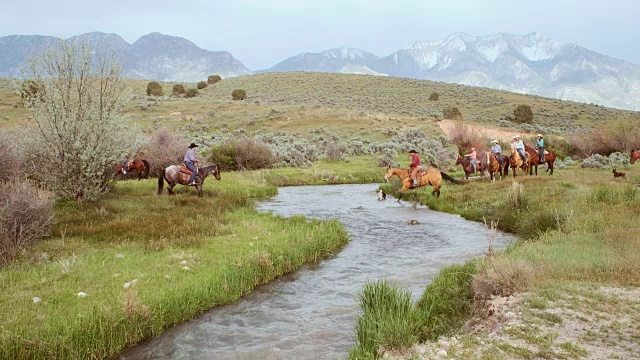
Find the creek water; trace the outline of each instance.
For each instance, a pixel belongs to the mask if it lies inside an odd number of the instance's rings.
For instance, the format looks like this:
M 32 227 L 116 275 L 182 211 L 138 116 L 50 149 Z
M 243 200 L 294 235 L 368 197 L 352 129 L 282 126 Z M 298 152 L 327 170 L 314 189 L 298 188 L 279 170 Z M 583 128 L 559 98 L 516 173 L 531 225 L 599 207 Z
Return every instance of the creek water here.
M 422 206 L 415 207 L 406 201 L 399 205 L 392 197 L 380 202 L 376 196 L 377 184 L 361 185 L 308 186 L 280 188 L 278 195 L 257 205 L 259 210 L 285 216 L 300 214 L 313 218 L 341 220 L 350 235 L 350 242 L 333 256 L 298 270 L 257 288 L 235 303 L 213 309 L 195 319 L 170 329 L 160 336 L 143 343 L 121 354 L 119 359 L 344 359 L 355 342 L 355 318 L 359 311 L 358 295 L 366 281 L 384 279 L 412 292 L 415 301 L 420 297 L 424 289 L 444 266 L 463 262 L 471 258 L 481 256 L 488 248 L 490 234 L 483 224 L 465 220 L 459 216 L 432 211 Z M 501 249 L 516 239 L 511 235 L 497 231 L 494 237 L 494 248 Z M 409 225 L 410 220 L 416 220 L 418 225 Z M 439 201 L 447 201 L 445 195 Z

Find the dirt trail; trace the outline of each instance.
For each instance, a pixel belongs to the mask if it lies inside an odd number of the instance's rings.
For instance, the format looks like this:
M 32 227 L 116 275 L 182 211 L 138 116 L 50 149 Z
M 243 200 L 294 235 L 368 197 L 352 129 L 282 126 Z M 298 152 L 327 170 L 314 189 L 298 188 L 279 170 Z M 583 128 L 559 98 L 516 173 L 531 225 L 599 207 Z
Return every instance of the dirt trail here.
M 513 136 L 517 134 L 521 135 L 523 137 L 535 136 L 535 134 L 530 133 L 518 132 L 511 130 L 506 130 L 495 128 L 474 124 L 465 123 L 468 127 L 482 134 L 488 138 L 493 139 L 499 140 L 504 142 L 508 142 L 512 141 Z M 450 138 L 456 121 L 452 120 L 445 119 L 437 123 L 444 133 Z

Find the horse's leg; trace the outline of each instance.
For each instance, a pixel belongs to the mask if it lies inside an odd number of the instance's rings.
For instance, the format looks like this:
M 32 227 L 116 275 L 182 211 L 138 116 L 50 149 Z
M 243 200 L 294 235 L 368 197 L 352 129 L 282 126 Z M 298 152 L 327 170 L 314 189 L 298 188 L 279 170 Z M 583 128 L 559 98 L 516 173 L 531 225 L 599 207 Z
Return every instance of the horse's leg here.
M 177 183 L 172 182 L 168 182 L 167 190 L 169 194 L 170 195 L 174 195 L 173 188 L 176 184 Z
M 196 184 L 196 187 L 198 196 L 202 196 L 203 195 L 202 188 L 202 184 Z
M 550 159 L 548 163 L 548 168 L 547 170 L 551 169 L 550 170 L 550 175 L 553 175 L 553 169 L 554 171 L 553 163 Z

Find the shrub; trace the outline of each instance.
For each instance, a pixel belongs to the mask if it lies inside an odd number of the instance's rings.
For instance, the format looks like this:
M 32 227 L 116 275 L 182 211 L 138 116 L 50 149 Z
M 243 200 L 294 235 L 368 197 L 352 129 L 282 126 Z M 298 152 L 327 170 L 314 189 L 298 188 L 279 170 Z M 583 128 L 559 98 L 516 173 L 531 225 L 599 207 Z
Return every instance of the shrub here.
M 175 84 L 172 89 L 173 94 L 183 94 L 187 91 L 186 90 L 184 86 L 185 85 L 180 84 Z
M 15 143 L 15 139 L 10 138 L 8 134 L 0 132 L 0 186 L 2 186 L 1 182 L 9 181 L 12 178 L 16 177 L 20 172 L 20 168 L 21 164 L 20 157 L 13 145 Z
M 533 114 L 531 107 L 528 105 L 520 104 L 522 105 L 518 105 L 514 111 L 514 122 L 522 124 L 533 124 L 534 115 Z
M 163 94 L 163 89 L 161 85 L 157 82 L 153 81 L 148 83 L 147 87 L 146 92 L 148 96 L 162 96 Z
M 206 88 L 208 85 L 208 83 L 204 81 L 201 81 L 197 83 L 197 88 L 198 90 Z
M 480 132 L 472 130 L 472 128 L 460 121 L 454 123 L 450 132 L 450 140 L 453 144 L 457 146 L 459 150 L 467 150 L 473 147 L 479 150 L 486 147 L 489 143 L 491 139 L 485 138 Z
M 29 182 L 22 180 L 13 180 L 5 183 L 0 187 L 0 265 L 4 265 L 13 259 L 28 245 L 49 234 L 53 216 L 53 201 L 49 193 L 39 189 Z
M 25 105 L 29 102 L 31 98 L 37 95 L 40 90 L 41 92 L 41 90 L 39 86 L 36 82 L 31 80 L 27 80 L 22 83 L 20 90 L 20 94 L 22 101 L 23 105 Z
M 121 117 L 125 100 L 126 84 L 121 76 L 120 68 L 115 61 L 115 56 L 94 51 L 90 44 L 60 41 L 41 54 L 31 57 L 25 76 L 35 82 L 40 90 L 37 97 L 31 97 L 26 105 L 31 112 L 31 120 L 36 126 L 22 130 L 23 159 L 32 177 L 62 197 L 74 197 L 78 202 L 85 198 L 92 200 L 110 190 L 110 171 L 113 161 L 129 157 L 138 152 L 142 139 L 136 135 L 126 136 L 122 135 L 140 133 L 129 129 L 129 121 Z
M 152 138 L 144 157 L 150 163 L 150 175 L 156 177 L 160 175 L 162 170 L 168 166 L 181 163 L 188 144 L 184 138 L 178 135 L 173 134 L 166 128 L 160 128 Z
M 439 94 L 436 92 L 432 92 L 429 97 L 429 100 L 434 101 L 438 101 L 439 99 Z
M 463 115 L 461 111 L 456 107 L 445 107 L 443 110 L 443 117 L 446 119 L 463 120 Z
M 232 91 L 232 99 L 235 100 L 244 100 L 246 97 L 247 96 L 245 90 L 239 89 L 237 89 Z
M 331 141 L 326 144 L 325 150 L 325 156 L 329 159 L 333 161 L 337 161 L 344 160 L 346 153 L 346 146 L 343 144 L 335 141 Z
M 475 299 L 487 301 L 493 296 L 501 296 L 505 297 L 526 289 L 533 275 L 533 269 L 529 264 L 521 261 L 514 261 L 501 257 L 494 257 L 487 261 L 482 269 L 474 276 L 472 285 Z
M 619 166 L 628 166 L 630 162 L 629 155 L 630 154 L 614 152 L 608 157 L 597 154 L 593 154 L 591 157 L 584 159 L 581 165 L 582 168 L 605 168 Z
M 224 143 L 222 144 L 215 145 L 210 148 L 208 159 L 211 164 L 212 163 L 219 164 L 222 171 L 234 171 L 239 169 L 236 162 L 236 146 L 232 143 Z
M 221 81 L 222 78 L 218 75 L 209 75 L 207 80 L 208 84 L 214 84 L 220 81 Z
M 191 88 L 186 91 L 186 97 L 188 98 L 192 98 L 197 96 L 199 92 L 198 91 L 198 90 L 194 88 Z
M 265 144 L 257 140 L 246 137 L 236 141 L 235 146 L 236 157 L 235 159 L 239 169 L 250 170 L 269 168 L 273 166 L 277 161 L 269 147 Z

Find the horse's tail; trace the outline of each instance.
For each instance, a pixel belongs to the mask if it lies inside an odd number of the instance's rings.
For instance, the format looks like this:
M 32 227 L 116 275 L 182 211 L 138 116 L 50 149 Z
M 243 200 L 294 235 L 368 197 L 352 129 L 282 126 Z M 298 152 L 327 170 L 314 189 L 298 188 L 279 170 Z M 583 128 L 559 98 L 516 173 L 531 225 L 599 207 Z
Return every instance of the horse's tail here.
M 159 177 L 158 182 L 158 190 L 157 194 L 159 195 L 162 194 L 163 190 L 164 183 L 165 169 L 163 168 Z
M 150 169 L 150 165 L 148 161 L 146 160 L 142 160 L 144 164 L 145 168 L 144 173 L 146 174 L 144 175 L 147 179 L 149 177 Z
M 442 178 L 446 180 L 455 184 L 461 185 L 465 184 L 464 182 L 457 180 L 453 178 L 445 173 L 441 171 L 440 173 L 441 173 Z

